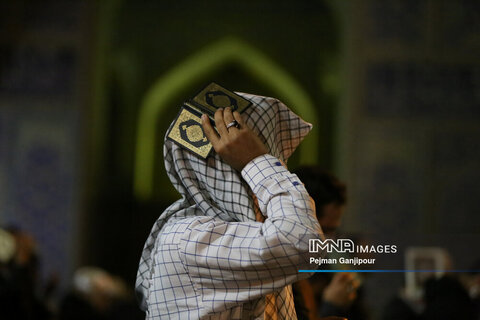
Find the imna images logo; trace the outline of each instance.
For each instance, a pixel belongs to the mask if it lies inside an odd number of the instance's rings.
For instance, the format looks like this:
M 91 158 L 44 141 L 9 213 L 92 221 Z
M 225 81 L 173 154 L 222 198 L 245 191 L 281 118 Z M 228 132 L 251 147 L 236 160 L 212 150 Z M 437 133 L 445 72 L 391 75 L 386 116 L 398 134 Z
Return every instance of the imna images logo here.
M 389 244 L 383 245 L 357 245 L 350 239 L 335 239 L 337 240 L 329 239 L 322 240 L 320 239 L 309 239 L 309 253 L 316 253 L 324 251 L 330 253 L 334 252 L 341 253 L 397 253 L 397 246 Z

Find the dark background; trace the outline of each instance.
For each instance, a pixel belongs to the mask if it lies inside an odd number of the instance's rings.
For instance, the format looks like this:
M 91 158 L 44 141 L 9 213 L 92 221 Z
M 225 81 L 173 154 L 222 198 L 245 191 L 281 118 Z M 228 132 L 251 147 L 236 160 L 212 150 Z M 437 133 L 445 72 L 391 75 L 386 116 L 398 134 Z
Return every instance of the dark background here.
M 44 274 L 59 273 L 65 289 L 74 270 L 81 265 L 97 265 L 133 283 L 142 246 L 156 217 L 176 198 L 164 174 L 161 140 L 182 101 L 213 80 L 233 90 L 288 99 L 289 95 L 280 91 L 233 58 L 184 84 L 180 83 L 157 122 L 157 131 L 153 194 L 142 198 L 134 189 L 136 148 L 140 111 L 155 84 L 174 72 L 182 63 L 226 39 L 243 43 L 262 55 L 295 82 L 314 104 L 314 118 L 306 120 L 316 124 L 312 134 L 318 138 L 316 163 L 335 173 L 348 184 L 349 202 L 342 229 L 370 238 L 374 242 L 397 242 L 402 250 L 388 263 L 403 268 L 403 250 L 409 246 L 440 246 L 449 250 L 458 268 L 468 268 L 476 257 L 466 239 L 477 243 L 479 230 L 480 150 L 480 4 L 473 0 L 449 1 L 420 0 L 312 1 L 175 1 L 170 3 L 159 1 L 110 0 L 106 1 L 2 1 L 0 5 L 0 224 L 15 225 L 35 236 Z M 367 297 L 374 312 L 402 285 L 403 275 L 373 275 L 369 280 Z M 296 155 L 289 167 L 313 160 Z M 295 110 L 301 110 L 301 102 L 285 101 Z

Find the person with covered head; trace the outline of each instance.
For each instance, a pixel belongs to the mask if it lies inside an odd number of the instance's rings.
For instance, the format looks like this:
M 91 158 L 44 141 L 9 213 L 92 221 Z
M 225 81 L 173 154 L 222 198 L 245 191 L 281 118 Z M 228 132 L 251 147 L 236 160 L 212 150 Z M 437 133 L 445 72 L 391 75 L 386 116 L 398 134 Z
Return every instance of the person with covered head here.
M 311 124 L 304 121 L 277 99 L 241 93 L 236 93 L 252 104 L 240 114 L 230 108 L 219 108 L 214 114 L 215 130 L 206 114 L 201 117 L 203 131 L 215 150 L 211 156 L 204 159 L 165 138 L 164 151 L 165 167 L 170 180 L 182 197 L 163 212 L 155 223 L 143 251 L 137 275 L 136 291 L 148 319 L 296 319 L 291 284 L 301 279 L 309 277 L 311 273 L 300 273 L 298 269 L 311 269 L 309 262 L 308 239 L 322 237 L 313 202 L 298 177 L 288 171 L 285 164 L 292 153 L 311 129 Z

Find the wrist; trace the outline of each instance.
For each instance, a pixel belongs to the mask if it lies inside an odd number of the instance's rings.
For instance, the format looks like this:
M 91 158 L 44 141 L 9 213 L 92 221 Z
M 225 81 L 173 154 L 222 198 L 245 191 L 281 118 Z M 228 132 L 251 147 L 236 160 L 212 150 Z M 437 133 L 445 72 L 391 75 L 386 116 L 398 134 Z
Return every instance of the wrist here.
M 279 175 L 284 176 L 288 171 L 282 162 L 277 158 L 272 155 L 266 153 L 253 159 L 245 165 L 241 172 L 243 179 L 248 183 L 251 188 L 253 192 L 257 192 L 259 187 L 267 180 L 275 176 L 278 177 Z
M 267 154 L 267 152 L 263 152 L 252 156 L 253 157 L 249 157 L 249 159 L 240 164 L 238 168 L 235 168 L 239 171 L 242 172 L 247 166 L 248 165 L 254 162 L 254 160 Z

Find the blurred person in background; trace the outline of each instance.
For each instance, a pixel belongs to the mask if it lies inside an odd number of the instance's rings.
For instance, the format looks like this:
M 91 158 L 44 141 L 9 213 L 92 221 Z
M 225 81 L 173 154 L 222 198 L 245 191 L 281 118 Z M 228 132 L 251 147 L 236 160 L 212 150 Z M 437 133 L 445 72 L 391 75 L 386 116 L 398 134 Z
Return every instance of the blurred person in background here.
M 426 274 L 426 277 L 419 284 L 419 295 L 413 294 L 404 288 L 394 297 L 388 302 L 383 311 L 382 320 L 431 320 L 464 319 L 480 319 L 479 298 L 478 289 L 480 286 L 479 266 L 478 261 L 471 267 L 472 272 L 463 274 L 459 273 L 451 273 L 447 272 L 441 276 L 434 273 Z M 440 269 L 449 270 L 453 269 L 450 260 L 447 266 Z
M 51 319 L 52 313 L 47 307 L 45 300 L 45 294 L 39 294 L 40 290 L 38 281 L 39 273 L 39 259 L 36 249 L 34 239 L 28 234 L 16 228 L 9 228 L 8 230 L 0 229 L 0 319 L 31 320 L 38 320 Z
M 307 319 L 311 320 L 329 316 L 344 316 L 351 320 L 362 319 L 367 319 L 367 313 L 359 296 L 359 283 L 353 273 L 344 272 L 340 273 L 317 273 L 309 279 L 300 281 L 294 285 L 296 310 L 299 319 Z M 345 184 L 339 181 L 336 177 L 317 166 L 304 166 L 293 171 L 304 184 L 308 192 L 314 201 L 316 209 L 316 215 L 326 238 L 335 238 L 338 227 L 339 228 L 347 200 Z
M 461 283 L 455 275 L 447 274 L 438 279 L 434 277 L 432 277 L 425 282 L 424 300 L 425 304 L 425 309 L 420 320 L 439 320 L 462 319 L 478 319 L 478 316 L 475 311 L 474 304 L 466 289 Z
M 78 320 L 82 319 L 99 320 L 143 319 L 143 313 L 137 308 L 132 295 L 128 292 L 127 287 L 122 279 L 113 276 L 103 269 L 95 267 L 81 267 L 74 273 L 72 290 L 64 297 L 61 303 L 59 315 L 60 320 Z
M 472 272 L 465 274 L 463 278 L 462 277 L 462 282 L 465 286 L 473 303 L 476 315 L 478 320 L 480 320 L 480 260 L 476 260 L 471 268 Z

